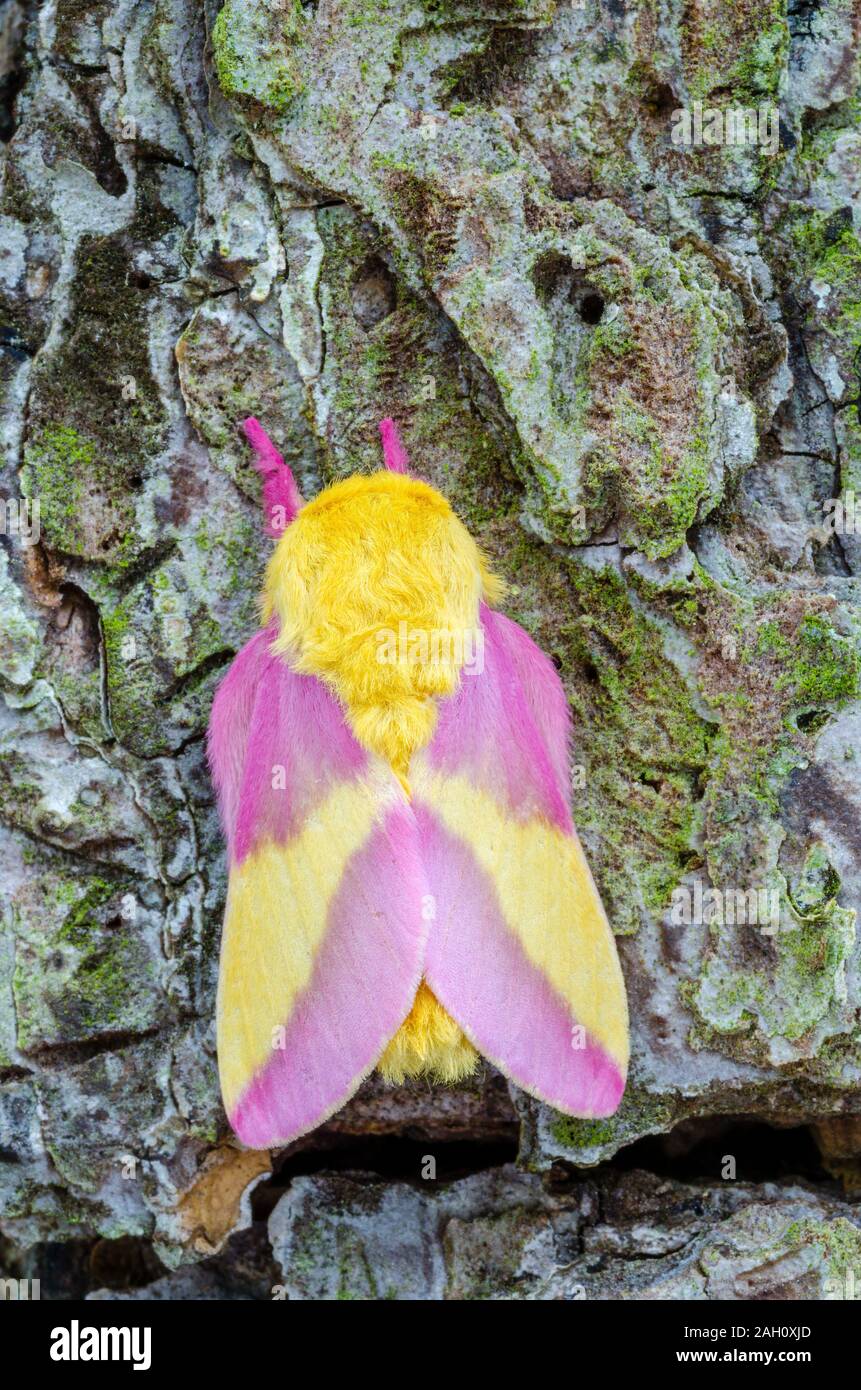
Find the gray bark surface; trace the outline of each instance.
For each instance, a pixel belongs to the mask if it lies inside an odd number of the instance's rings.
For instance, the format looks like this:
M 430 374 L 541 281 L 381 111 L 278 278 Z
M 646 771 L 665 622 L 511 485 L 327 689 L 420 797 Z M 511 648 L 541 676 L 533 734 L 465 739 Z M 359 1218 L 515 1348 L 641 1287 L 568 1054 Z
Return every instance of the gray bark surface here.
M 861 1152 L 859 650 L 861 309 L 860 13 L 852 0 L 583 0 L 461 0 L 232 0 L 200 6 L 190 0 L 7 0 L 0 10 L 2 494 L 6 503 L 0 572 L 0 1267 L 41 1279 L 50 1296 L 286 1298 L 832 1298 L 861 1263 L 857 1190 Z M 366 1085 L 341 1115 L 283 1155 L 246 1154 L 229 1136 L 218 1094 L 212 1018 L 226 868 L 203 748 L 213 688 L 257 623 L 256 597 L 270 544 L 261 534 L 259 485 L 236 424 L 249 413 L 261 418 L 308 496 L 333 479 L 379 466 L 377 420 L 395 416 L 417 471 L 445 492 L 510 586 L 506 608 L 554 658 L 574 710 L 574 814 L 617 936 L 632 1012 L 632 1071 L 622 1108 L 610 1121 L 570 1121 L 518 1093 L 490 1069 L 460 1089 Z M 676 144 L 676 111 L 705 111 L 758 113 L 755 142 Z M 678 921 L 684 891 L 720 894 L 724 920 Z M 13 534 L 19 498 L 39 503 L 39 539 Z M 726 903 L 756 893 L 758 920 L 732 921 Z

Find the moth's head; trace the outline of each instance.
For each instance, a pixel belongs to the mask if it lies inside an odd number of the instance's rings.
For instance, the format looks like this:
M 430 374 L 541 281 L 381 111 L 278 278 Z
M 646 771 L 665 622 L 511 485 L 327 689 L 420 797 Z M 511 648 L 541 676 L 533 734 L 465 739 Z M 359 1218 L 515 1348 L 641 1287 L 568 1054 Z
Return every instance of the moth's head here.
M 281 521 L 280 536 L 267 570 L 263 598 L 264 620 L 278 619 L 276 650 L 288 651 L 297 669 L 329 677 L 352 706 L 379 703 L 383 686 L 390 696 L 398 688 L 422 698 L 448 693 L 457 681 L 460 663 L 422 661 L 422 636 L 429 650 L 435 634 L 446 631 L 466 642 L 478 626 L 479 603 L 499 600 L 503 584 L 491 573 L 476 543 L 440 492 L 409 474 L 407 461 L 392 420 L 381 422 L 385 468 L 371 476 L 357 475 L 332 485 L 304 505 L 291 476 L 256 422 L 246 422 L 246 432 L 258 454 L 257 465 L 265 475 L 264 494 L 272 535 Z M 385 642 L 394 640 L 396 655 L 388 671 L 379 657 Z M 263 440 L 272 452 L 261 456 Z

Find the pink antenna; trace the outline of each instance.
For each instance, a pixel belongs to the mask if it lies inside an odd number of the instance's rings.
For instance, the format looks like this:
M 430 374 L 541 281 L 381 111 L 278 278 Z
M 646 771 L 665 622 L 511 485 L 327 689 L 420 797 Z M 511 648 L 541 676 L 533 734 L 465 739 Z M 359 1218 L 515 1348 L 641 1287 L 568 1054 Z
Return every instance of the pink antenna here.
M 292 473 L 256 418 L 248 417 L 243 422 L 242 428 L 255 453 L 254 465 L 264 479 L 263 492 L 266 518 L 265 531 L 269 536 L 278 537 L 294 519 L 304 503 Z
M 400 439 L 396 426 L 393 420 L 387 417 L 380 422 L 379 428 L 382 439 L 385 465 L 388 470 L 396 473 L 405 474 L 409 471 L 409 461 Z

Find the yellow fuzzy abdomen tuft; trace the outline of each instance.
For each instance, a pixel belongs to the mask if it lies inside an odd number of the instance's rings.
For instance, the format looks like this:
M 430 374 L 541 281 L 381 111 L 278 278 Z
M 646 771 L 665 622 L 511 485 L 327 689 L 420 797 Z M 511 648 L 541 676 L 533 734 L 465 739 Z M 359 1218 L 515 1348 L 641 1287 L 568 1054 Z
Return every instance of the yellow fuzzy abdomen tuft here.
M 455 1021 L 440 1004 L 426 983 L 422 982 L 418 988 L 412 1010 L 382 1055 L 377 1068 L 386 1081 L 400 1084 L 409 1076 L 429 1075 L 433 1080 L 452 1083 L 473 1075 L 479 1055 Z

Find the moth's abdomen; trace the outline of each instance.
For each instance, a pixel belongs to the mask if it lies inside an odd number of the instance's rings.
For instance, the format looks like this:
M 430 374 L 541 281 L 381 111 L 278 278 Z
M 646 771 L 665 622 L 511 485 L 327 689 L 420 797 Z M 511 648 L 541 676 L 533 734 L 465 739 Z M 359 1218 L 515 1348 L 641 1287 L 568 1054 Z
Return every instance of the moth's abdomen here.
M 384 1052 L 377 1069 L 387 1082 L 400 1084 L 409 1076 L 428 1075 L 435 1081 L 451 1083 L 459 1081 L 473 1074 L 478 1061 L 478 1054 L 457 1023 L 439 1002 L 426 983 L 422 980 L 410 1013 Z

